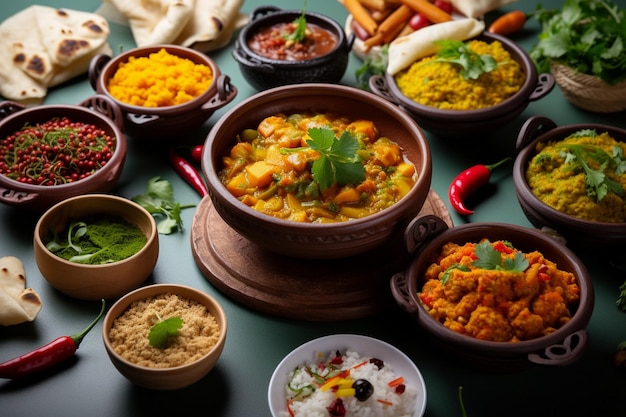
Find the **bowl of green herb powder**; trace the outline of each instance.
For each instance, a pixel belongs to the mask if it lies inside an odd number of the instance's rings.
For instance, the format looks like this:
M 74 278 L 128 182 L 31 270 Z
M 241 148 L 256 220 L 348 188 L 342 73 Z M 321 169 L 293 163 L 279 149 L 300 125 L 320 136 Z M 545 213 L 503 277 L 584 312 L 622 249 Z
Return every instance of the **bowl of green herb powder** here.
M 147 279 L 155 267 L 159 252 L 158 233 L 155 220 L 149 212 L 133 201 L 121 197 L 105 194 L 88 194 L 68 199 L 53 206 L 42 215 L 36 225 L 34 235 L 34 252 L 37 265 L 44 278 L 56 289 L 70 296 L 85 300 L 92 300 L 116 298 L 136 288 Z

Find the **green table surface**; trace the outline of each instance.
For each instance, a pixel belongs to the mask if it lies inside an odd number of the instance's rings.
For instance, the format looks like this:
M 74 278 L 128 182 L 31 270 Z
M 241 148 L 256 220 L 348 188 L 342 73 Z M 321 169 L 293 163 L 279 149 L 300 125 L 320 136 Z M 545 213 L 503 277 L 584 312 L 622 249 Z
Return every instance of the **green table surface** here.
M 376 317 L 334 322 L 299 321 L 265 315 L 233 301 L 220 292 L 204 277 L 194 261 L 190 243 L 190 230 L 195 210 L 183 210 L 184 232 L 160 236 L 161 249 L 157 265 L 148 283 L 180 283 L 198 288 L 216 297 L 225 309 L 229 323 L 226 347 L 216 367 L 210 374 L 196 384 L 178 391 L 158 392 L 137 387 L 120 375 L 109 361 L 102 342 L 100 323 L 83 341 L 75 359 L 59 370 L 25 382 L 0 380 L 0 414 L 4 416 L 128 416 L 197 415 L 232 417 L 270 417 L 267 399 L 267 386 L 274 368 L 285 355 L 304 342 L 332 333 L 357 333 L 379 338 L 394 345 L 410 356 L 420 369 L 426 382 L 428 399 L 426 416 L 437 417 L 461 416 L 456 388 L 464 386 L 464 401 L 469 417 L 507 416 L 625 416 L 626 374 L 612 366 L 612 356 L 618 343 L 626 339 L 626 315 L 616 308 L 617 289 L 626 277 L 624 273 L 610 267 L 602 254 L 578 253 L 592 275 L 596 297 L 595 307 L 588 328 L 589 344 L 581 360 L 564 368 L 535 366 L 521 371 L 499 373 L 487 372 L 456 362 L 424 338 L 413 319 L 398 308 L 391 308 Z M 36 348 L 61 335 L 76 333 L 90 322 L 99 309 L 99 302 L 77 301 L 56 291 L 42 277 L 34 261 L 32 246 L 33 231 L 37 218 L 18 209 L 2 205 L 0 209 L 0 256 L 12 255 L 21 259 L 25 265 L 28 286 L 33 287 L 43 298 L 43 308 L 34 322 L 0 328 L 0 361 L 9 359 Z M 492 140 L 482 142 L 460 138 L 454 143 L 427 132 L 433 159 L 432 187 L 450 208 L 446 197 L 448 185 L 458 172 L 476 163 L 491 163 L 513 154 L 517 132 L 527 117 L 544 114 L 559 125 L 583 122 L 599 122 L 625 127 L 625 114 L 594 114 L 576 109 L 565 100 L 559 89 L 555 88 L 548 96 L 532 104 Z M 129 138 L 128 160 L 115 194 L 130 198 L 144 192 L 149 177 L 160 176 L 172 182 L 177 200 L 186 203 L 199 203 L 199 197 L 169 166 L 161 149 Z M 510 169 L 499 169 L 493 176 L 490 186 L 472 203 L 477 212 L 468 219 L 452 214 L 453 222 L 458 225 L 468 222 L 506 222 L 531 227 L 516 199 Z M 210 55 L 239 90 L 235 101 L 218 111 L 197 131 L 180 139 L 182 143 L 202 144 L 212 125 L 235 104 L 255 93 L 243 78 L 231 54 L 234 42 Z M 94 93 L 84 75 L 50 91 L 44 103 L 77 104 Z M 93 11 L 100 5 L 97 0 L 41 0 L 37 2 L 23 0 L 0 2 L 0 19 L 4 19 L 33 3 Z M 127 50 L 135 46 L 128 26 L 112 23 L 109 41 L 114 51 Z M 344 24 L 347 13 L 341 4 L 332 0 L 308 1 L 309 10 L 319 11 Z M 536 42 L 540 27 L 535 20 L 513 38 L 527 50 Z M 355 70 L 362 64 L 356 57 L 352 57 L 341 83 L 355 86 Z M 538 2 L 524 0 L 501 9 L 534 10 Z M 258 0 L 246 0 L 242 7 L 244 14 L 265 3 Z M 297 9 L 296 2 L 283 0 L 271 2 L 280 8 Z M 543 7 L 560 7 L 563 1 L 543 0 Z

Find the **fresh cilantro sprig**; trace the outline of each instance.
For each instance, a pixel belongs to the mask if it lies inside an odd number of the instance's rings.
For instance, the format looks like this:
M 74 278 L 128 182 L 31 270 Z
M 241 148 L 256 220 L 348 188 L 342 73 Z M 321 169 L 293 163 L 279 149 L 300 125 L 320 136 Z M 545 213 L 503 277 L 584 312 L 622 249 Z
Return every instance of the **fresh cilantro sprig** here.
M 365 168 L 360 157 L 357 152 L 360 147 L 359 143 L 350 132 L 344 131 L 339 139 L 332 130 L 327 128 L 312 128 L 307 131 L 310 138 L 306 140 L 307 145 L 312 149 L 318 152 L 320 156 L 313 163 L 311 169 L 314 181 L 317 182 L 321 190 L 325 190 L 336 184 L 339 185 L 354 184 L 362 182 L 365 178 Z M 299 151 L 303 148 L 282 148 L 280 152 L 285 153 Z
M 488 270 L 502 270 L 512 272 L 523 272 L 528 268 L 529 262 L 521 252 L 516 252 L 513 258 L 508 257 L 503 258 L 502 253 L 494 248 L 490 242 L 485 240 L 479 243 L 475 247 L 474 252 L 477 259 L 473 261 L 471 265 L 477 268 Z M 453 270 L 460 270 L 466 272 L 471 270 L 468 266 L 460 264 L 454 264 L 447 268 L 442 275 L 441 281 L 444 286 L 449 279 Z
M 179 317 L 171 317 L 167 319 L 163 319 L 156 313 L 158 320 L 156 324 L 151 328 L 148 337 L 150 345 L 160 349 L 166 347 L 171 339 L 178 336 L 179 330 L 183 324 L 183 319 Z
M 385 44 L 380 47 L 380 53 L 367 58 L 364 60 L 363 65 L 355 70 L 355 76 L 358 88 L 365 90 L 369 90 L 368 81 L 374 75 L 384 75 L 388 64 L 388 53 L 389 45 Z
M 459 65 L 462 68 L 460 72 L 464 79 L 476 79 L 484 73 L 488 73 L 495 69 L 498 65 L 497 61 L 489 54 L 479 54 L 471 49 L 466 43 L 458 40 L 440 40 L 435 42 L 439 47 L 435 59 L 427 62 L 425 64 L 436 62 L 445 62 Z
M 608 177 L 605 173 L 606 169 L 610 168 L 614 170 L 616 174 L 622 174 L 626 172 L 626 161 L 623 154 L 623 149 L 618 146 L 613 147 L 612 154 L 609 154 L 602 149 L 596 146 L 584 144 L 578 144 L 560 143 L 555 146 L 562 149 L 559 155 L 565 159 L 565 164 L 571 164 L 575 168 L 581 167 L 584 172 L 586 192 L 589 197 L 599 203 L 609 193 L 614 193 L 619 196 L 624 196 L 624 188 L 617 182 Z M 595 131 L 582 130 L 571 136 L 596 136 Z M 589 160 L 595 161 L 600 166 L 596 169 L 591 168 L 587 161 Z
M 174 193 L 173 188 L 170 182 L 159 177 L 153 177 L 148 182 L 147 189 L 145 194 L 134 196 L 132 200 L 144 208 L 157 219 L 157 228 L 159 233 L 164 234 L 170 234 L 177 230 L 183 230 L 183 222 L 181 216 L 182 209 L 187 208 L 196 207 L 192 204 L 182 205 L 174 199 Z
M 298 43 L 305 39 L 306 35 L 306 28 L 307 24 L 306 17 L 306 0 L 305 2 L 302 11 L 299 17 L 294 20 L 293 23 L 295 25 L 295 29 L 293 32 L 282 35 L 286 40 Z

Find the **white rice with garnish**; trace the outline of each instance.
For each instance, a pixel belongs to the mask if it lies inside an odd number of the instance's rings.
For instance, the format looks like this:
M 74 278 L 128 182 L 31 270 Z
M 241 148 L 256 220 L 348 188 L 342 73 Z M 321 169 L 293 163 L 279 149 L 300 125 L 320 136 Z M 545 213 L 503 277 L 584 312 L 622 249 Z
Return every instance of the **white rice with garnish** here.
M 328 356 L 320 354 L 320 361 L 316 363 L 310 363 L 299 367 L 289 374 L 286 389 L 289 407 L 294 417 L 328 417 L 333 415 L 329 413 L 329 408 L 333 402 L 340 398 L 345 408 L 345 417 L 413 417 L 418 393 L 416 387 L 408 386 L 403 380 L 402 387 L 398 388 L 397 380 L 403 376 L 395 372 L 390 365 L 384 362 L 384 358 L 374 358 L 382 360 L 383 366 L 379 369 L 380 363 L 370 362 L 371 357 L 363 357 L 351 350 L 341 354 L 342 363 L 329 365 L 332 358 L 337 355 L 334 351 Z M 361 379 L 369 381 L 373 388 L 373 394 L 363 401 L 357 399 L 354 395 L 338 396 L 336 390 L 324 388 L 324 381 L 319 378 L 326 372 L 350 371 L 345 378 L 355 381 Z M 281 413 L 281 417 L 292 417 L 288 410 Z M 319 371 L 320 375 L 316 377 L 311 374 Z

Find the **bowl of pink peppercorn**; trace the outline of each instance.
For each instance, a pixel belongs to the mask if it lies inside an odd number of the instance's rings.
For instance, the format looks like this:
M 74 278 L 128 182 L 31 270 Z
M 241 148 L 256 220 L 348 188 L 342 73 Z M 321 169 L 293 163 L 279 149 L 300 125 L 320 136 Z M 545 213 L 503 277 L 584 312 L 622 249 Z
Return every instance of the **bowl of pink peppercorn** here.
M 55 204 L 74 196 L 90 193 L 108 193 L 117 183 L 122 172 L 127 152 L 127 142 L 122 130 L 122 115 L 116 104 L 106 97 L 97 95 L 78 105 L 45 105 L 29 108 L 11 101 L 0 102 L 0 202 L 34 212 L 41 213 Z

